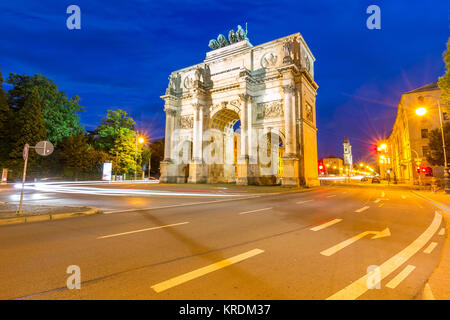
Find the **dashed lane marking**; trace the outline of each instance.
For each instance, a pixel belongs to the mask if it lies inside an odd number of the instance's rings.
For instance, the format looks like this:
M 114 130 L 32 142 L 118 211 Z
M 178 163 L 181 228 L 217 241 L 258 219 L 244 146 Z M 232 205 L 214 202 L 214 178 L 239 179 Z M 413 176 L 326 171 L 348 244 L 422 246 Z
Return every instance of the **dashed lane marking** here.
M 313 231 L 318 231 L 324 229 L 337 223 L 338 223 L 344 219 L 335 219 L 328 222 L 326 222 L 318 226 L 314 227 L 309 230 Z
M 357 210 L 354 211 L 357 213 L 359 213 L 364 211 L 370 208 L 370 206 L 366 206 L 364 207 L 363 207 Z
M 427 254 L 430 254 L 434 249 L 437 245 L 437 242 L 431 242 L 429 245 L 423 252 Z
M 442 235 L 441 236 L 445 234 L 445 228 L 441 228 L 441 229 L 438 234 L 438 235 Z
M 312 202 L 314 200 L 306 200 L 302 201 L 296 202 L 296 204 L 301 204 L 309 202 Z
M 328 196 L 326 197 L 328 198 L 335 197 L 337 195 L 330 195 Z
M 393 289 L 394 289 L 411 273 L 416 267 L 412 265 L 408 265 L 397 275 L 390 281 L 386 284 L 386 287 Z
M 263 211 L 274 209 L 271 206 L 270 208 L 266 208 L 253 210 L 239 213 L 239 215 L 241 215 L 251 213 Z
M 154 291 L 158 293 L 179 285 L 202 276 L 226 267 L 257 255 L 263 253 L 265 250 L 258 249 L 254 249 L 247 252 L 235 256 L 212 264 L 181 275 L 159 283 L 150 287 L 154 290 Z
M 187 224 L 190 222 L 183 222 L 181 223 L 172 224 L 161 226 L 148 228 L 131 231 L 120 233 L 102 236 L 97 238 L 98 239 L 110 238 L 113 237 L 125 235 L 142 232 L 147 231 L 154 230 L 171 227 L 181 225 Z
M 376 203 L 377 203 L 381 201 L 381 199 L 377 199 L 373 202 Z

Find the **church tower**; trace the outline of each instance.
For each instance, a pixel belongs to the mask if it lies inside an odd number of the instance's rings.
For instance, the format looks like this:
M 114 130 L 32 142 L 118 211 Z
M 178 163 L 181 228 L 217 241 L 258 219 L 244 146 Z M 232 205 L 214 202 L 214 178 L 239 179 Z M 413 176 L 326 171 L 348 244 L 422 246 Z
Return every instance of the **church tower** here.
M 350 171 L 352 168 L 353 163 L 352 160 L 352 155 L 351 146 L 349 140 L 346 138 L 348 137 L 344 137 L 343 147 L 344 151 L 343 154 L 343 158 L 344 166 L 348 167 Z

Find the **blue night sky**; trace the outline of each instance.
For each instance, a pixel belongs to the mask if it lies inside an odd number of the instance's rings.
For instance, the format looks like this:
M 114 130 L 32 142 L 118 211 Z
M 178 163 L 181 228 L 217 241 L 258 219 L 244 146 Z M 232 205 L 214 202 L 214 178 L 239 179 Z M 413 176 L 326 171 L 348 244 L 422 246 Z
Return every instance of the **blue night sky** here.
M 87 111 L 81 114 L 82 124 L 89 130 L 96 127 L 109 108 L 123 108 L 137 121 L 138 128 L 151 132 L 154 137 L 162 137 L 164 133 L 163 101 L 158 97 L 164 94 L 170 72 L 202 61 L 205 57 L 210 39 L 248 22 L 249 38 L 252 44 L 256 45 L 297 32 L 302 34 L 316 58 L 315 79 L 319 86 L 317 100 L 318 137 L 319 157 L 342 154 L 342 141 L 345 134 L 351 140 L 355 160 L 366 158 L 371 144 L 378 137 L 388 134 L 394 121 L 401 93 L 434 81 L 444 73 L 443 53 L 449 33 L 450 1 L 351 1 L 347 0 L 335 1 L 231 1 L 199 0 L 183 1 L 105 0 L 99 1 L 1 0 L 0 5 L 0 66 L 4 79 L 11 72 L 31 74 L 40 73 L 50 78 L 70 96 L 79 95 Z M 66 25 L 66 7 L 76 3 L 81 9 L 81 30 L 67 30 Z M 381 9 L 381 30 L 367 30 L 366 25 L 366 7 L 376 3 Z

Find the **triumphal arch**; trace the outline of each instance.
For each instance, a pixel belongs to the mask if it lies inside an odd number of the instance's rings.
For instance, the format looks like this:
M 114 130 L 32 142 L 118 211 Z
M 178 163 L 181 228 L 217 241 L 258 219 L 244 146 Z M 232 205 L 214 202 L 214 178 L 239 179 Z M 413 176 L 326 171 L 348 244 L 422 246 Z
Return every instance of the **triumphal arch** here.
M 166 123 L 164 160 L 161 164 L 161 182 L 178 183 L 225 183 L 269 185 L 273 184 L 310 186 L 318 184 L 317 174 L 316 93 L 318 86 L 314 80 L 314 63 L 315 59 L 302 36 L 298 33 L 255 46 L 250 43 L 245 31 L 238 25 L 237 31 L 230 30 L 227 38 L 223 35 L 209 42 L 210 49 L 203 62 L 174 72 L 170 75 L 168 88 L 162 98 L 165 102 Z

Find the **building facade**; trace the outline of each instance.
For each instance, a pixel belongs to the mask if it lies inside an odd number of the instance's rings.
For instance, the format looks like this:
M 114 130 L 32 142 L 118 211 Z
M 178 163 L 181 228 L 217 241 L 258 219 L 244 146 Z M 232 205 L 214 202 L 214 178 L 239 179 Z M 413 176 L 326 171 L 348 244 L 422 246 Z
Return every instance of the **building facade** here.
M 330 156 L 326 158 L 321 159 L 325 168 L 325 171 L 327 175 L 334 175 L 338 176 L 343 175 L 344 171 L 344 162 L 342 158 L 339 158 L 334 156 Z
M 345 167 L 349 170 L 351 170 L 353 167 L 352 148 L 350 143 L 346 136 L 345 138 L 344 136 L 343 149 L 343 162 Z
M 438 101 L 440 104 L 440 90 L 436 81 L 406 93 L 402 95 L 398 107 L 397 116 L 391 134 L 386 138 L 377 141 L 378 159 L 380 170 L 380 176 L 384 179 L 396 180 L 401 183 L 416 184 L 424 182 L 425 174 L 416 172 L 418 168 L 424 169 L 431 168 L 433 176 L 443 178 L 443 167 L 433 167 L 427 160 L 427 155 L 430 151 L 428 147 L 428 135 L 431 130 L 440 128 L 440 123 L 438 107 Z M 424 108 L 427 112 L 420 116 L 415 112 L 420 108 Z M 441 105 L 441 110 L 443 114 L 448 114 L 448 107 Z M 448 121 L 444 117 L 444 123 Z
M 165 102 L 166 123 L 164 160 L 161 164 L 161 181 L 173 183 L 226 183 L 247 184 L 318 185 L 317 168 L 316 110 L 315 106 L 317 85 L 314 79 L 314 63 L 315 59 L 302 36 L 298 33 L 256 46 L 251 45 L 241 27 L 237 33 L 230 31 L 228 40 L 222 35 L 210 42 L 211 51 L 207 52 L 205 60 L 198 64 L 171 73 L 166 94 L 161 97 Z

